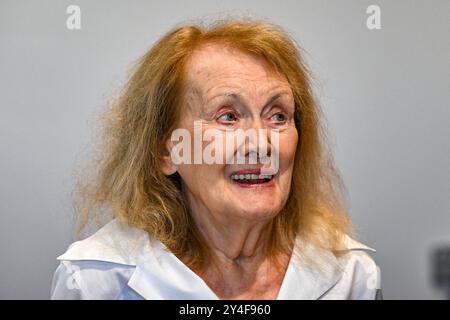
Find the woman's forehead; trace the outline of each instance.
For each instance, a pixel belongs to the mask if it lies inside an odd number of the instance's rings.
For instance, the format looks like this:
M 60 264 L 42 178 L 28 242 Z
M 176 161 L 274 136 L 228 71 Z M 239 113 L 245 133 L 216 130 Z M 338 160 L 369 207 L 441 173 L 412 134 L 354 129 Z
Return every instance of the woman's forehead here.
M 261 88 L 277 86 L 284 87 L 289 87 L 289 84 L 284 77 L 274 72 L 267 62 L 262 58 L 219 44 L 211 44 L 196 50 L 190 58 L 186 66 L 188 85 L 188 89 L 195 90 L 197 94 L 208 95 L 212 93 L 216 88 L 225 89 L 228 87 L 237 89 L 241 88 L 246 88 L 253 86 Z

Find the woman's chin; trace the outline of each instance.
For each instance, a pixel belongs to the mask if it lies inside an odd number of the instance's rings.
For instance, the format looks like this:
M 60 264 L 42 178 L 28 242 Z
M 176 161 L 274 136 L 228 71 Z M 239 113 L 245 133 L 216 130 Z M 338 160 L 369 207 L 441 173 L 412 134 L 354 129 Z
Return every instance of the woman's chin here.
M 233 192 L 231 196 L 227 198 L 229 202 L 233 203 L 234 210 L 229 210 L 232 212 L 239 212 L 239 215 L 244 218 L 249 217 L 257 219 L 260 218 L 269 218 L 277 215 L 277 213 L 281 211 L 283 204 L 282 200 L 277 189 L 271 188 L 271 190 L 257 191 L 246 190 L 235 192 Z
M 276 216 L 280 212 L 281 208 L 272 204 L 274 203 L 265 205 L 261 203 L 260 204 L 256 203 L 248 202 L 240 206 L 234 211 L 239 217 L 243 219 L 254 220 L 265 220 L 270 219 Z

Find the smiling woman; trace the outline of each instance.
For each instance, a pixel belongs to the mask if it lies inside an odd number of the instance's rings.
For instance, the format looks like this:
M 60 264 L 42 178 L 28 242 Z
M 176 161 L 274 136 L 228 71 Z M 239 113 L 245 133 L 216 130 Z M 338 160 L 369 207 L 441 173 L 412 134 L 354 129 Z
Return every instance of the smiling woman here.
M 94 168 L 95 179 L 80 178 L 77 207 L 81 213 L 81 229 L 105 207 L 114 219 L 89 238 L 74 243 L 59 259 L 61 263 L 55 273 L 52 290 L 52 298 L 136 299 L 375 299 L 379 290 L 379 270 L 367 252 L 372 249 L 352 239 L 351 226 L 343 200 L 344 187 L 327 148 L 318 105 L 314 101 L 308 73 L 297 46 L 280 28 L 265 22 L 233 20 L 218 22 L 210 26 L 184 25 L 170 32 L 157 42 L 139 62 L 121 97 L 107 113 L 103 144 L 100 149 L 100 159 Z M 189 163 L 174 161 L 173 150 L 176 146 L 171 136 L 176 129 L 188 132 L 214 130 L 216 138 L 225 141 L 217 151 L 225 158 L 215 163 L 196 161 Z M 231 143 L 226 134 L 253 129 L 278 133 L 258 136 L 258 140 L 244 139 L 239 143 Z M 194 140 L 189 151 L 194 153 L 207 147 L 207 140 Z M 249 161 L 230 161 L 226 156 L 239 154 Z M 270 162 L 265 159 L 261 149 L 271 155 Z

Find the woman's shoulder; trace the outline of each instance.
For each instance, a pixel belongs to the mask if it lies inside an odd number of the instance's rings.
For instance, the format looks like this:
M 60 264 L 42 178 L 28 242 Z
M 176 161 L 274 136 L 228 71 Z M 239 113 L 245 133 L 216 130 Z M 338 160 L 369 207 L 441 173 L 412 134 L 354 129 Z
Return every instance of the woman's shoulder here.
M 122 264 L 125 265 L 136 265 L 137 261 L 144 250 L 149 250 L 149 237 L 147 232 L 127 225 L 121 222 L 117 219 L 113 219 L 88 238 L 78 241 L 72 243 L 64 253 L 57 258 L 57 260 L 64 261 L 98 261 Z
M 338 250 L 336 255 L 341 264 L 347 267 L 347 268 L 355 266 L 356 267 L 361 267 L 371 270 L 376 267 L 376 263 L 372 254 L 377 253 L 375 249 L 364 244 L 356 240 L 348 235 L 345 234 L 343 244 L 344 242 L 344 246 L 342 249 Z
M 332 251 L 316 247 L 303 240 L 300 240 L 299 246 L 308 257 L 312 259 L 313 265 L 303 264 L 294 264 L 296 273 L 300 283 L 304 286 L 309 283 L 313 288 L 312 293 L 302 298 L 337 299 L 376 299 L 381 291 L 381 284 L 380 271 L 372 255 L 376 250 L 354 239 L 348 235 L 344 235 L 342 245 L 339 250 Z
M 128 288 L 128 282 L 144 253 L 150 250 L 148 234 L 142 230 L 130 227 L 116 219 L 114 219 L 89 237 L 71 244 L 65 252 L 57 258 L 59 264 L 53 276 L 51 295 L 51 299 L 127 299 L 140 298 L 137 294 Z
M 346 235 L 344 241 L 344 248 L 338 252 L 337 259 L 342 268 L 342 277 L 340 281 L 341 285 L 336 287 L 344 287 L 346 286 L 350 288 L 348 298 L 353 299 L 380 299 L 381 293 L 381 276 L 380 269 L 373 256 L 376 250 Z

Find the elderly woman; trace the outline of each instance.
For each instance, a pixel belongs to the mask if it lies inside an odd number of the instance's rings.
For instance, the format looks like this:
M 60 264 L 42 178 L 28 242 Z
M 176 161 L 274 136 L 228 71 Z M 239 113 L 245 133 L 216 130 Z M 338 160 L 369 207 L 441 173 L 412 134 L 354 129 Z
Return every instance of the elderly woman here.
M 74 243 L 58 259 L 60 263 L 53 278 L 52 299 L 375 299 L 380 297 L 379 270 L 368 252 L 374 250 L 354 240 L 343 200 L 343 186 L 327 149 L 318 106 L 314 101 L 308 73 L 297 46 L 280 28 L 264 22 L 250 21 L 222 21 L 205 28 L 194 24 L 177 28 L 160 39 L 139 62 L 122 95 L 107 113 L 100 160 L 96 162 L 95 177 L 83 180 L 79 190 L 83 226 L 105 207 L 113 216 L 112 220 L 90 237 Z M 246 161 L 202 161 L 201 153 L 209 141 L 222 139 L 225 143 L 216 145 L 215 154 L 243 155 Z M 271 133 L 258 139 L 257 144 L 265 145 L 266 154 L 247 138 L 243 144 L 229 142 L 224 136 L 249 129 L 264 130 Z M 183 137 L 185 161 L 178 161 L 174 149 L 181 141 L 172 138 L 178 129 L 190 134 Z M 184 140 L 212 129 L 214 139 Z

